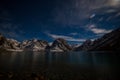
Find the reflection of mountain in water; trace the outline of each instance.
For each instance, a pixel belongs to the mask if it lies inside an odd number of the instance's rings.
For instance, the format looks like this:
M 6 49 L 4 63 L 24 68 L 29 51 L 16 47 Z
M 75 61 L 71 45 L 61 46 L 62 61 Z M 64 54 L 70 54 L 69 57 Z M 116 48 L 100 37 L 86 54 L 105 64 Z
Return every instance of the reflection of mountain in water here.
M 25 73 L 30 73 L 34 72 L 36 73 L 40 73 L 45 76 L 51 79 L 52 78 L 53 78 L 52 76 L 56 75 L 58 76 L 54 79 L 57 80 L 59 80 L 59 78 L 63 80 L 74 80 L 77 76 L 77 80 L 81 79 L 81 77 L 85 79 L 86 80 L 97 80 L 100 78 L 103 80 L 109 79 L 110 77 L 110 80 L 115 79 L 115 80 L 118 78 L 117 73 L 118 70 L 119 72 L 119 66 L 120 68 L 119 61 L 119 54 L 114 52 L 112 53 L 113 52 L 106 53 L 108 52 L 81 52 L 57 53 L 53 52 L 49 53 L 41 52 L 7 52 L 5 53 L 1 53 L 0 56 L 0 72 L 15 72 L 15 76 L 16 74 L 18 78 L 22 80 L 23 77 L 19 77 L 22 75 L 22 76 L 26 76 L 22 74 Z M 0 78 L 1 80 L 1 75 Z M 62 78 L 61 76 L 62 74 Z

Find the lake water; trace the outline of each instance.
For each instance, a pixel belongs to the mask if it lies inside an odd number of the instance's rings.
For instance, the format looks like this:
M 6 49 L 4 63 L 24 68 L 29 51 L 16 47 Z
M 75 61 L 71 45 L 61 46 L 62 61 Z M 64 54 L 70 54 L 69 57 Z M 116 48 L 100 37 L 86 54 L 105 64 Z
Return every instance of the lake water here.
M 56 53 L 34 52 L 0 52 L 0 80 L 4 80 L 5 76 L 9 76 L 9 74 L 12 74 L 14 78 L 10 79 L 10 80 L 48 80 L 120 80 L 120 75 L 119 77 L 120 69 L 120 54 L 115 52 L 82 52 Z M 34 79 L 29 77 L 33 76 L 31 77 L 38 76 L 42 76 L 42 79 Z

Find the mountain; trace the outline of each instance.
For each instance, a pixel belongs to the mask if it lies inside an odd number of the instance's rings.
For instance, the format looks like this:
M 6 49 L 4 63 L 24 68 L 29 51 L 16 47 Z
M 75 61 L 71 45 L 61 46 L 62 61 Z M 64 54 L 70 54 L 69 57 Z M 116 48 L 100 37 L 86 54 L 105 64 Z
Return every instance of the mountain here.
M 1 33 L 0 36 L 0 48 L 3 49 L 11 51 L 18 50 L 20 50 L 19 45 L 21 43 L 13 39 L 9 39 L 5 38 Z
M 1 34 L 0 35 L 0 50 L 16 51 L 47 51 L 45 50 L 56 52 L 60 52 L 73 51 L 71 50 L 78 51 L 82 51 L 80 50 L 85 51 L 116 51 L 120 50 L 120 28 L 119 28 L 115 30 L 114 30 L 111 32 L 106 34 L 100 38 L 96 39 L 97 40 L 92 41 L 89 39 L 85 41 L 82 45 L 78 46 L 70 46 L 67 42 L 67 41 L 61 38 L 56 39 L 54 42 L 53 41 L 51 45 L 49 45 L 49 43 L 47 41 L 35 39 L 30 40 L 26 40 L 22 42 L 18 42 L 18 41 L 13 39 L 9 39 L 5 37 Z
M 71 45 L 70 47 L 66 40 L 62 39 L 63 38 L 59 38 L 55 40 L 50 47 L 49 47 L 51 51 L 60 51 L 58 52 L 68 51 L 72 50 Z
M 84 52 L 84 50 L 87 51 L 116 51 L 120 50 L 120 28 L 119 28 L 115 30 L 114 30 L 111 32 L 106 34 L 102 37 L 93 41 L 94 42 L 88 41 L 84 42 L 83 44 L 75 49 L 77 51 L 83 50 Z
M 113 51 L 120 50 L 120 28 L 119 28 L 115 30 L 114 30 L 111 32 L 107 34 L 106 34 L 102 37 L 94 41 L 93 45 L 92 46 L 89 50 L 96 50 L 109 51 Z
M 85 51 L 89 49 L 93 43 L 89 38 L 88 40 L 87 40 L 81 45 L 75 48 L 74 51 L 78 51 L 83 50 Z
M 6 39 L 0 32 L 0 46 L 1 48 L 4 43 L 5 43 Z
M 42 40 L 32 39 L 34 40 L 26 40 L 22 42 L 18 42 L 18 41 L 13 39 L 9 39 L 5 37 L 1 34 L 0 35 L 0 50 L 14 51 L 41 51 L 45 50 L 46 46 L 48 46 L 48 43 L 46 41 Z
M 0 49 L 4 49 L 8 51 L 44 51 L 49 49 L 50 51 L 54 51 L 58 52 L 69 51 L 73 49 L 69 46 L 69 45 L 64 39 L 60 38 L 56 39 L 50 46 L 49 43 L 47 41 L 35 39 L 30 40 L 26 40 L 22 42 L 18 42 L 17 40 L 5 38 L 1 33 L 0 36 Z
M 9 49 L 20 50 L 19 46 L 20 44 L 21 43 L 16 40 L 12 39 L 7 39 L 6 44 L 8 44 L 4 47 L 7 47 L 8 45 Z
M 24 50 L 25 51 L 44 51 L 46 47 L 47 45 L 48 47 L 48 42 L 43 40 L 40 40 L 35 39 L 31 40 L 26 40 L 24 41 L 20 44 L 20 48 Z

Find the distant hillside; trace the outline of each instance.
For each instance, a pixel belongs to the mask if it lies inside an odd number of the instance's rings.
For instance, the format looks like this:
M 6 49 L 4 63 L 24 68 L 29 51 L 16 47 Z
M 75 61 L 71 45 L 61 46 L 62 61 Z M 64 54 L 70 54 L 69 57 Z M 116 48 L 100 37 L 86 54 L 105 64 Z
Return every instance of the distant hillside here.
M 81 50 L 85 51 L 83 50 L 88 51 L 116 51 L 120 50 L 120 28 L 119 28 L 115 30 L 114 30 L 111 32 L 106 34 L 102 37 L 98 39 L 94 40 L 96 41 L 91 41 L 89 40 L 85 41 L 82 45 L 76 48 L 75 51 L 81 51 Z

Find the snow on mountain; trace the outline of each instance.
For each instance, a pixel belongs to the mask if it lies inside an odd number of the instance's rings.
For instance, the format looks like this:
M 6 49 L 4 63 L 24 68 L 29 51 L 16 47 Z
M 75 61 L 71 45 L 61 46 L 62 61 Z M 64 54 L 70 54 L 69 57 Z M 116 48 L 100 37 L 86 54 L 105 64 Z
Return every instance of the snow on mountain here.
M 17 41 L 13 39 L 9 39 L 5 38 L 1 33 L 0 35 L 0 48 L 11 51 L 20 51 L 21 49 L 19 47 L 20 42 Z
M 73 51 L 71 50 L 78 51 L 82 51 L 80 50 L 87 51 L 100 51 L 98 50 L 103 51 L 115 51 L 120 50 L 120 28 L 119 28 L 115 30 L 114 30 L 111 32 L 104 35 L 104 36 L 93 41 L 89 39 L 84 42 L 83 44 L 78 46 L 79 45 L 74 45 L 70 46 L 67 42 L 67 41 L 61 38 L 56 39 L 54 42 L 50 43 L 47 42 L 47 41 L 35 39 L 30 40 L 26 40 L 22 42 L 18 42 L 18 41 L 13 39 L 9 39 L 5 37 L 1 34 L 0 35 L 0 49 L 4 49 L 10 51 L 47 51 L 45 50 L 56 52 L 60 52 Z
M 73 49 L 69 46 L 69 45 L 64 39 L 60 38 L 59 38 L 57 39 L 53 42 L 53 43 L 50 48 L 51 51 L 60 51 L 58 52 L 69 51 Z
M 26 51 L 38 51 L 45 50 L 46 46 L 48 46 L 48 42 L 47 42 L 43 40 L 40 40 L 35 39 L 31 40 L 27 40 L 23 41 L 20 45 L 20 48 Z

